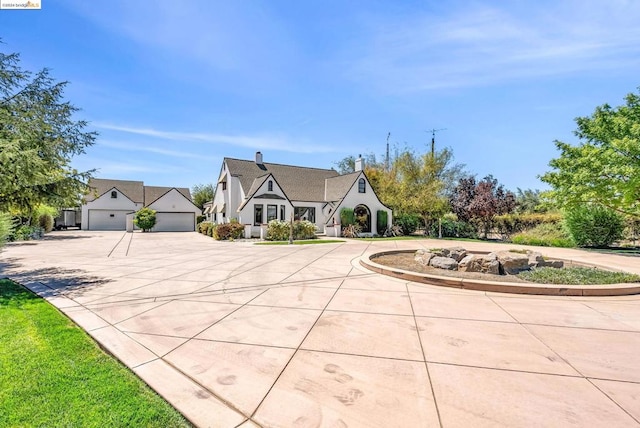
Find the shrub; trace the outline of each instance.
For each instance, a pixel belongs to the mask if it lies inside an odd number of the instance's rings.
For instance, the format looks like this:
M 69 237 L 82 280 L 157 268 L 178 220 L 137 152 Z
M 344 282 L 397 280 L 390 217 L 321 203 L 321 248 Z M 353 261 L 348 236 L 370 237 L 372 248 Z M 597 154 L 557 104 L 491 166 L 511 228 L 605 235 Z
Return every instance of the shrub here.
M 268 224 L 266 239 L 274 241 L 285 241 L 289 239 L 291 226 L 289 221 L 271 220 Z M 315 231 L 316 233 L 316 228 L 315 224 L 303 219 L 302 221 L 295 221 L 293 225 L 293 240 L 312 239 L 316 238 Z
M 244 225 L 237 222 L 234 222 L 219 224 L 212 228 L 212 232 L 214 239 L 219 240 L 233 240 L 241 238 L 243 234 L 244 230 Z
M 383 234 L 386 230 L 388 226 L 388 215 L 387 211 L 382 210 L 378 210 L 377 213 L 377 231 L 379 234 Z
M 439 227 L 441 227 L 442 233 L 442 237 L 465 238 L 469 238 L 474 239 L 478 238 L 477 230 L 472 223 L 460 221 L 453 218 L 443 217 L 439 226 L 437 222 L 432 223 L 429 233 L 430 236 L 438 236 L 439 231 Z
M 360 226 L 355 224 L 349 224 L 351 225 L 343 226 L 342 229 L 342 236 L 348 238 L 355 238 L 359 237 L 359 234 L 361 230 Z
M 211 224 L 209 228 L 207 230 L 206 235 L 210 237 L 214 237 L 215 231 L 216 230 L 218 225 L 216 224 Z
M 55 219 L 60 213 L 58 209 L 48 205 L 40 204 L 33 211 L 31 217 L 30 224 L 37 224 L 40 222 L 40 218 L 45 215 L 48 215 Z
M 411 214 L 400 214 L 402 215 L 394 216 L 393 223 L 401 227 L 404 235 L 409 235 L 415 232 L 419 226 L 421 221 L 421 217 L 417 215 Z
M 41 239 L 44 233 L 44 231 L 41 227 L 37 226 L 21 225 L 15 229 L 13 233 L 9 239 L 13 241 L 26 241 L 34 239 Z
M 289 239 L 290 231 L 290 223 L 286 221 L 276 220 L 272 220 L 268 222 L 266 238 L 267 240 L 278 241 L 284 241 Z
M 40 215 L 38 221 L 39 226 L 43 229 L 45 233 L 51 232 L 53 229 L 54 223 L 54 219 L 52 215 L 47 213 Z
M 341 224 L 342 226 L 346 226 L 350 225 L 355 224 L 355 216 L 354 209 L 350 208 L 342 208 L 340 212 L 340 216 Z
M 397 225 L 393 225 L 391 226 L 385 230 L 383 237 L 392 237 L 403 236 L 402 228 Z
M 8 241 L 11 236 L 14 229 L 14 221 L 11 215 L 7 213 L 0 213 L 0 248 Z
M 294 239 L 298 240 L 305 239 L 312 239 L 316 238 L 315 231 L 316 233 L 316 228 L 315 224 L 310 222 L 311 221 L 303 220 L 294 222 Z
M 623 217 L 611 210 L 598 205 L 584 205 L 575 208 L 567 212 L 565 219 L 568 229 L 576 244 L 581 247 L 605 247 L 623 238 L 624 224 Z
M 627 217 L 625 220 L 625 227 L 624 238 L 635 243 L 640 237 L 640 218 L 635 218 Z
M 196 218 L 196 223 L 199 224 L 205 221 L 206 219 L 206 215 L 198 215 Z
M 137 211 L 134 218 L 134 224 L 140 228 L 144 233 L 150 230 L 156 225 L 156 211 L 147 207 L 144 207 Z
M 513 234 L 526 231 L 542 224 L 560 224 L 563 219 L 562 215 L 559 213 L 527 213 L 525 214 L 507 214 L 495 217 L 493 225 L 497 232 L 506 240 Z
M 570 235 L 566 230 L 561 223 L 543 223 L 526 231 L 518 233 L 512 236 L 511 242 L 521 245 L 530 245 L 568 248 L 576 246 Z
M 198 232 L 207 236 L 209 231 L 213 226 L 212 222 L 204 221 L 199 223 L 198 222 L 197 228 Z

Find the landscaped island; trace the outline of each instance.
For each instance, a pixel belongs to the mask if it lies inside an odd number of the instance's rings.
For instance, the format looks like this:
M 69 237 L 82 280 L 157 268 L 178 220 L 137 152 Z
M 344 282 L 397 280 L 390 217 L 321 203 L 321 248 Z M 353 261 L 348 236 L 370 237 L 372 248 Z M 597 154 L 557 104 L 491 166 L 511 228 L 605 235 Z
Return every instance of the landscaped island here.
M 528 250 L 511 250 L 486 253 L 470 252 L 461 247 L 452 247 L 426 250 L 390 252 L 372 256 L 370 260 L 380 265 L 431 275 L 486 281 L 502 282 L 581 285 L 632 283 L 640 283 L 640 276 L 627 273 L 610 271 L 587 266 L 576 265 L 575 263 L 561 260 L 549 260 L 540 253 Z

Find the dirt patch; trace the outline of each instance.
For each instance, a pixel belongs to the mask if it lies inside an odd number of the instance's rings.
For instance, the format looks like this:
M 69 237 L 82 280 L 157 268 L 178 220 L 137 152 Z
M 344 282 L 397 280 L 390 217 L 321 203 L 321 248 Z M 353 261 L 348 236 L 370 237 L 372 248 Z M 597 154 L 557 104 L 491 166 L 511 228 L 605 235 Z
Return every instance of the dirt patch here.
M 522 279 L 516 275 L 497 275 L 481 273 L 476 273 L 453 271 L 426 266 L 415 262 L 413 252 L 409 253 L 398 253 L 379 256 L 371 259 L 372 262 L 394 268 L 433 275 L 470 279 L 490 281 L 531 283 Z

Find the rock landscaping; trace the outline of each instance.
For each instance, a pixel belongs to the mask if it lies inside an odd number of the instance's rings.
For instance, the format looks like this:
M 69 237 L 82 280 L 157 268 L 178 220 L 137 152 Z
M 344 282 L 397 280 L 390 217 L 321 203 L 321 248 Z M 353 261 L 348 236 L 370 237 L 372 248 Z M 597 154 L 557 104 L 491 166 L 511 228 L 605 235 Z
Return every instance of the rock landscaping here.
M 417 250 L 413 259 L 422 266 L 430 266 L 435 268 L 453 271 L 499 275 L 516 275 L 522 272 L 541 267 L 564 268 L 564 263 L 560 260 L 545 260 L 541 253 L 528 250 L 526 252 L 504 251 L 493 252 L 486 254 L 470 253 L 462 247 L 452 247 L 440 249 Z

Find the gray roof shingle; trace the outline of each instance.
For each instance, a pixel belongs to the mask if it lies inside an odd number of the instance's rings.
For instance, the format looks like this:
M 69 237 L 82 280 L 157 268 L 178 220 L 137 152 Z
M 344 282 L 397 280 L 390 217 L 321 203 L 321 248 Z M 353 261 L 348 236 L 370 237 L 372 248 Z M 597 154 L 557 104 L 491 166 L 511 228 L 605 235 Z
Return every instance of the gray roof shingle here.
M 89 180 L 88 184 L 90 188 L 90 192 L 85 197 L 86 201 L 90 202 L 96 199 L 112 189 L 115 188 L 135 203 L 144 203 L 144 186 L 142 181 L 132 181 L 120 180 L 100 179 L 94 178 Z
M 347 193 L 353 185 L 360 172 L 355 172 L 349 174 L 341 175 L 336 177 L 328 178 L 326 181 L 326 190 L 325 195 L 326 201 L 338 201 L 345 197 Z
M 137 181 L 117 180 L 93 178 L 89 180 L 90 193 L 85 196 L 85 201 L 90 202 L 96 199 L 112 189 L 115 188 L 135 203 L 141 203 L 145 206 L 147 206 L 155 201 L 169 191 L 174 188 L 172 187 L 144 186 L 143 181 Z M 175 188 L 190 201 L 192 201 L 189 188 Z
M 242 187 L 245 195 L 249 195 L 255 180 L 260 177 L 266 174 L 271 173 L 287 196 L 290 200 L 312 202 L 320 202 L 325 201 L 325 180 L 331 178 L 339 176 L 338 172 L 332 169 L 324 169 L 294 166 L 269 163 L 257 164 L 253 161 L 228 158 L 224 159 L 228 167 L 231 175 L 239 178 Z

